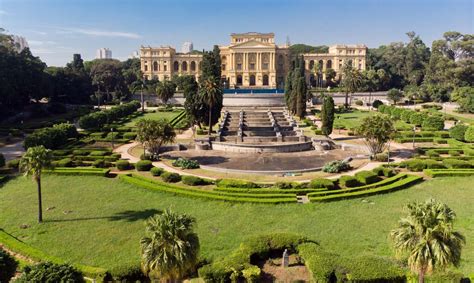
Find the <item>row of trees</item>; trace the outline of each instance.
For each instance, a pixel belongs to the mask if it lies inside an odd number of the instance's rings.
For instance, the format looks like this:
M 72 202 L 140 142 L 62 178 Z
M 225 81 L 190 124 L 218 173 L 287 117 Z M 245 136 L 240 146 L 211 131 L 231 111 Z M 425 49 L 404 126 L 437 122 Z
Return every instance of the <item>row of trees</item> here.
M 294 68 L 290 70 L 286 78 L 285 87 L 285 101 L 288 108 L 291 114 L 303 118 L 306 114 L 306 103 L 310 97 L 308 92 L 306 83 L 305 78 L 305 65 L 303 56 L 299 56 L 295 62 Z

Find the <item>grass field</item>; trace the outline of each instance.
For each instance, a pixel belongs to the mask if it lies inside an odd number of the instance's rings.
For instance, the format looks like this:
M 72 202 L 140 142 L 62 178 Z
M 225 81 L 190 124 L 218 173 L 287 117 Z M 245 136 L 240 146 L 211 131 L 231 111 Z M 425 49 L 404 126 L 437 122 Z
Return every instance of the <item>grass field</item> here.
M 359 126 L 362 119 L 378 112 L 374 111 L 367 111 L 353 110 L 352 112 L 344 113 L 336 113 L 335 115 L 336 119 L 334 121 L 334 127 L 343 126 L 347 129 L 351 129 L 355 128 Z
M 169 194 L 149 191 L 122 183 L 117 179 L 109 179 L 98 177 L 57 176 L 43 176 L 44 224 L 36 224 L 37 205 L 35 184 L 29 178 L 19 177 L 0 187 L 0 227 L 25 242 L 50 254 L 78 263 L 108 268 L 139 260 L 139 240 L 144 234 L 144 219 L 167 208 L 196 217 L 198 234 L 201 242 L 201 255 L 210 259 L 225 255 L 237 247 L 242 240 L 252 235 L 280 231 L 299 233 L 312 237 L 325 247 L 338 253 L 348 255 L 362 254 L 393 255 L 388 235 L 389 231 L 396 226 L 398 219 L 406 214 L 402 206 L 413 200 L 424 200 L 433 197 L 448 204 L 459 215 L 455 227 L 465 235 L 467 243 L 463 251 L 461 270 L 466 274 L 474 273 L 474 205 L 474 177 L 433 179 L 408 189 L 384 195 L 367 197 L 368 202 L 357 199 L 328 203 L 300 205 L 296 204 L 274 205 L 239 204 L 180 197 Z M 30 225 L 27 229 L 20 229 L 21 224 Z
M 181 111 L 177 110 L 179 111 L 160 112 L 158 111 L 154 113 L 147 113 L 132 120 L 124 125 L 125 126 L 135 126 L 135 125 L 139 120 L 144 118 L 149 119 L 158 119 L 163 118 L 169 120 L 169 121 L 176 117 Z

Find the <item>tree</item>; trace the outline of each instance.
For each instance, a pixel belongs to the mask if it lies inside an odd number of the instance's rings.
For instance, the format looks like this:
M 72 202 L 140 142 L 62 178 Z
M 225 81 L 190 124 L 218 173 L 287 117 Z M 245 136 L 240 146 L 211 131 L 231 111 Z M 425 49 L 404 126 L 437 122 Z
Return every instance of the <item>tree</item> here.
M 181 76 L 181 81 L 178 87 L 183 90 L 183 94 L 185 99 L 184 106 L 187 118 L 193 125 L 196 124 L 201 128 L 202 117 L 204 117 L 207 112 L 203 104 L 202 99 L 198 94 L 199 90 L 199 86 L 195 79 L 195 77 L 191 75 L 187 76 Z
M 321 119 L 322 125 L 321 129 L 323 134 L 327 137 L 332 133 L 333 127 L 335 109 L 334 105 L 334 101 L 331 95 L 324 95 L 323 98 L 323 102 L 321 112 Z
M 92 65 L 90 67 L 90 75 L 92 79 L 93 85 L 97 86 L 97 94 L 99 101 L 103 99 L 102 95 L 102 91 L 105 90 L 105 101 L 109 101 L 113 99 L 118 100 L 123 100 L 127 98 L 129 94 L 129 90 L 125 83 L 125 81 L 122 72 L 122 64 L 120 61 L 112 59 L 97 59 L 92 61 Z
M 326 84 L 331 87 L 335 85 L 335 81 L 334 81 L 336 77 L 336 73 L 334 69 L 330 68 L 327 68 L 326 71 Z
M 41 146 L 30 147 L 26 152 L 21 159 L 19 164 L 20 170 L 24 172 L 25 175 L 31 175 L 36 183 L 37 184 L 38 202 L 38 222 L 41 223 L 43 219 L 42 214 L 42 206 L 41 183 L 41 175 L 43 169 L 51 167 L 51 161 L 52 159 L 50 150 L 41 145 Z
M 459 106 L 458 110 L 462 112 L 473 113 L 474 113 L 474 87 L 467 86 L 465 87 L 458 87 L 453 90 L 451 94 L 451 101 L 457 102 Z
M 154 157 L 158 157 L 160 149 L 163 144 L 174 142 L 176 134 L 171 124 L 165 119 L 154 120 L 152 119 L 140 119 L 136 125 L 137 129 L 137 139 Z
M 357 133 L 365 138 L 365 142 L 368 147 L 370 151 L 372 156 L 379 153 L 383 152 L 386 144 L 392 137 L 395 133 L 395 129 L 392 121 L 390 117 L 386 115 L 380 114 L 375 115 L 366 117 L 361 121 L 361 125 L 357 129 Z
M 175 92 L 176 86 L 173 82 L 169 81 L 165 81 L 159 83 L 156 89 L 156 93 L 157 95 L 161 100 L 164 104 L 167 104 L 168 100 L 172 98 L 173 97 Z
M 347 63 L 346 63 L 343 68 L 342 73 L 342 82 L 341 82 L 344 89 L 345 95 L 345 107 L 349 109 L 349 101 L 348 103 L 349 94 L 356 92 L 360 87 L 362 83 L 362 77 L 360 73 L 357 69 L 352 68 L 351 64 Z
M 57 264 L 49 262 L 42 262 L 31 267 L 30 265 L 25 267 L 22 274 L 16 282 L 24 283 L 31 282 L 67 282 L 80 283 L 85 282 L 83 275 L 77 269 L 70 265 L 66 264 Z
M 444 204 L 431 199 L 424 202 L 414 202 L 407 205 L 408 211 L 408 216 L 399 220 L 398 227 L 390 232 L 394 245 L 398 253 L 408 253 L 408 263 L 411 269 L 419 274 L 419 282 L 424 282 L 425 275 L 437 269 L 443 269 L 450 265 L 458 266 L 461 258 L 461 250 L 465 240 L 464 236 L 454 230 L 453 224 L 456 217 L 455 213 L 445 204 Z
M 213 122 L 212 124 L 212 109 L 215 104 L 219 101 L 219 99 L 222 95 L 222 90 L 216 80 L 212 78 L 209 78 L 205 80 L 202 83 L 200 90 L 200 94 L 203 100 L 207 105 L 209 110 L 209 127 L 208 134 L 209 138 L 211 135 Z
M 151 279 L 155 278 L 159 278 L 164 281 L 169 281 L 173 282 L 182 278 L 188 272 L 193 269 L 198 261 L 198 257 L 200 246 L 198 236 L 193 230 L 196 222 L 194 218 L 184 214 L 177 214 L 168 209 L 161 215 L 152 216 L 148 219 L 146 225 L 147 236 L 142 238 L 140 242 L 141 248 L 142 269 Z
M 387 98 L 391 100 L 392 100 L 395 105 L 404 97 L 403 94 L 400 90 L 393 88 L 387 92 Z

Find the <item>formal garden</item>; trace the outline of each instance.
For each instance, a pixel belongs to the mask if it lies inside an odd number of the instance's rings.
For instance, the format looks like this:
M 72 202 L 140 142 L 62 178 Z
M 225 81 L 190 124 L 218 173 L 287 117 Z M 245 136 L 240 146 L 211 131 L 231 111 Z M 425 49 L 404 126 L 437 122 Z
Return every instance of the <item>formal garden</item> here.
M 231 154 L 211 148 L 222 138 L 221 132 L 230 127 L 224 118 L 230 113 L 224 108 L 220 74 L 219 48 L 203 53 L 204 71 L 198 83 L 193 76 L 181 76 L 165 82 L 142 82 L 137 79 L 128 89 L 150 88 L 161 103 L 147 106 L 114 89 L 113 95 L 99 91 L 92 100 L 97 106 L 53 106 L 49 103 L 38 103 L 29 117 L 15 117 L 0 124 L 1 151 L 13 144 L 21 144 L 24 150 L 15 157 L 0 155 L 0 282 L 9 282 L 11 278 L 19 282 L 133 282 L 137 281 L 246 282 L 277 281 L 333 282 L 468 282 L 474 280 L 473 208 L 474 158 L 474 119 L 461 100 L 457 101 L 458 109 L 449 113 L 435 98 L 414 99 L 412 90 L 389 89 L 386 100 L 348 103 L 348 98 L 363 85 L 362 73 L 346 64 L 339 88 L 346 94 L 346 103 L 337 106 L 329 92 L 316 94 L 319 103 L 310 103 L 304 77 L 304 59 L 294 55 L 295 68 L 287 75 L 284 106 L 264 111 L 274 130 L 278 125 L 274 114 L 282 114 L 290 123 L 287 139 L 311 144 L 310 155 L 298 152 L 286 152 L 279 155 L 280 160 L 319 159 L 320 167 L 309 170 L 288 170 L 284 173 L 214 170 L 195 157 L 213 151 L 213 158 L 229 159 L 238 154 L 249 162 L 265 158 L 260 152 Z M 182 105 L 168 103 L 176 91 L 182 92 L 186 102 Z M 240 130 L 242 140 L 244 113 L 240 110 Z M 93 79 L 101 63 L 89 72 Z M 280 162 L 269 153 L 270 162 Z

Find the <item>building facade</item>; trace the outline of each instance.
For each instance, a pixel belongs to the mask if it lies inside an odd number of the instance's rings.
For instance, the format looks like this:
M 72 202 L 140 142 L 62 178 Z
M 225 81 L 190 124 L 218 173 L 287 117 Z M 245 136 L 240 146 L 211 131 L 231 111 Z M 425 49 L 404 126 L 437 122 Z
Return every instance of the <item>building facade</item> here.
M 193 47 L 193 43 L 191 42 L 184 42 L 182 46 L 181 52 L 185 54 L 188 53 L 192 52 L 194 50 Z
M 101 48 L 97 50 L 96 55 L 96 59 L 112 59 L 112 51 L 108 48 Z
M 248 33 L 233 33 L 230 37 L 230 44 L 225 46 L 219 46 L 221 58 L 222 79 L 226 88 L 283 88 L 286 75 L 290 69 L 292 62 L 289 45 L 275 45 L 273 33 L 260 33 L 250 32 Z M 175 49 L 169 46 L 155 47 L 146 47 L 142 46 L 140 50 L 141 69 L 146 79 L 170 80 L 173 76 L 192 75 L 199 79 L 202 54 L 189 54 L 176 53 Z M 319 82 L 323 85 L 326 78 L 327 69 L 333 69 L 338 76 L 344 64 L 348 63 L 360 70 L 366 70 L 366 55 L 367 47 L 363 45 L 335 45 L 330 47 L 328 53 L 309 53 L 303 54 L 306 71 L 306 77 L 308 84 L 314 85 Z

